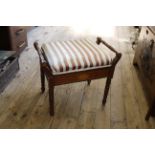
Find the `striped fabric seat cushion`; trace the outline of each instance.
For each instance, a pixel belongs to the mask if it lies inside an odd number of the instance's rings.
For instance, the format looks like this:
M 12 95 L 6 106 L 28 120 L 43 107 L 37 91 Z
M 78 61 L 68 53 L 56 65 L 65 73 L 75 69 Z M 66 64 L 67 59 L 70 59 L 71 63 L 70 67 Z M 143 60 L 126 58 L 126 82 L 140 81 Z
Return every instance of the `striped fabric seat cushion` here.
M 80 39 L 78 40 L 61 41 L 51 42 L 47 43 L 42 45 L 42 50 L 44 51 L 49 63 L 51 68 L 53 72 L 53 74 L 59 74 L 71 72 L 74 72 L 82 70 L 87 70 L 102 67 L 109 65 L 110 65 L 115 55 L 114 53 L 107 49 L 105 49 L 101 46 L 96 44 L 94 41 L 87 39 Z

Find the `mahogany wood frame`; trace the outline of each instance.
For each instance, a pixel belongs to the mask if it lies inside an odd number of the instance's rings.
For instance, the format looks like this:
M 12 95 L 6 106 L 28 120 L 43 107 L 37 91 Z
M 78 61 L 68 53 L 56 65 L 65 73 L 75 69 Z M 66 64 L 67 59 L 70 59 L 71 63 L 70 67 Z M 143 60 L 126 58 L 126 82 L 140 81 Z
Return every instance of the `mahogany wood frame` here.
M 91 70 L 68 73 L 58 75 L 54 75 L 50 66 L 48 62 L 48 60 L 45 54 L 41 48 L 39 46 L 38 42 L 34 42 L 34 46 L 37 52 L 38 52 L 40 63 L 41 84 L 41 86 L 42 94 L 45 90 L 45 77 L 47 78 L 49 90 L 49 97 L 50 115 L 53 116 L 54 116 L 54 86 L 70 83 L 84 81 L 88 81 L 88 85 L 90 85 L 91 81 L 91 80 L 96 79 L 107 77 L 102 103 L 104 105 L 106 102 L 107 97 L 111 82 L 111 80 L 113 77 L 114 72 L 116 64 L 117 64 L 120 59 L 122 54 L 118 52 L 101 38 L 99 37 L 98 36 L 96 42 L 99 46 L 100 43 L 102 43 L 113 52 L 116 54 L 116 55 L 111 64 L 111 65 L 103 67 L 105 68 L 91 69 Z

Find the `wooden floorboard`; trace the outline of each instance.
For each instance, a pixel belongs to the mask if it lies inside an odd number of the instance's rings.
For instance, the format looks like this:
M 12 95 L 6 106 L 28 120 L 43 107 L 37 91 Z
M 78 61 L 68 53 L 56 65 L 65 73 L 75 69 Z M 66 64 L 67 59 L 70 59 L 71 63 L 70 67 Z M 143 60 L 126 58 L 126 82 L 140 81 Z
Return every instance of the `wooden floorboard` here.
M 122 58 L 117 66 L 116 65 L 114 76 L 112 80 L 111 89 L 111 112 L 110 110 L 111 118 L 111 124 L 110 128 L 127 128 L 126 112 L 125 107 L 123 95 L 123 91 L 122 80 L 123 80 L 122 75 Z M 120 41 L 119 43 L 117 39 L 113 39 L 112 42 L 115 48 L 120 52 L 123 52 L 120 49 Z M 117 27 L 116 32 L 116 38 L 118 38 L 118 34 L 119 30 Z
M 148 105 L 142 85 L 140 81 L 135 67 L 133 67 L 132 62 L 134 56 L 134 52 L 131 47 L 131 36 L 133 29 L 130 27 L 116 27 L 114 36 L 111 38 L 104 38 L 112 45 L 123 55 L 121 60 L 117 66 L 112 81 L 106 104 L 104 107 L 102 104 L 102 100 L 106 79 L 93 80 L 89 87 L 86 82 L 74 83 L 55 87 L 54 93 L 55 109 L 55 116 L 51 117 L 49 114 L 48 87 L 46 81 L 46 89 L 44 93 L 41 93 L 39 65 L 38 56 L 33 47 L 33 41 L 38 40 L 41 42 L 53 40 L 61 40 L 84 37 L 89 37 L 93 38 L 95 37 L 88 34 L 78 34 L 68 27 L 37 27 L 28 33 L 28 46 L 22 53 L 19 59 L 20 65 L 20 70 L 4 91 L 4 92 L 0 94 L 0 128 L 35 128 L 44 129 L 48 128 L 55 129 L 66 129 L 70 128 L 77 129 L 110 129 L 142 128 L 155 128 L 155 119 L 152 117 L 148 123 L 144 119 L 148 109 Z
M 131 73 L 133 77 L 133 79 L 135 91 L 137 103 L 139 107 L 139 111 L 141 119 L 141 123 L 142 127 L 140 128 L 154 128 L 154 123 L 153 123 L 151 118 L 150 121 L 146 122 L 144 118 L 147 112 L 147 110 L 149 107 L 147 100 L 145 96 L 145 92 L 142 86 L 142 82 L 141 84 L 139 77 L 138 76 L 137 67 L 136 69 L 133 65 L 133 60 L 135 52 L 134 51 L 131 47 L 129 43 L 127 45 L 126 43 L 126 48 L 128 52 L 127 51 L 129 61 L 130 63 L 131 69 Z M 129 31 L 127 28 L 126 31 Z M 126 32 L 126 34 L 130 34 L 128 33 Z
M 137 103 L 135 90 L 134 85 L 134 81 L 131 70 L 131 67 L 128 56 L 128 51 L 126 47 L 126 41 L 125 43 L 120 45 L 120 52 L 121 50 L 123 54 L 122 59 L 122 65 L 123 65 L 121 69 L 122 69 L 122 89 L 124 104 L 125 104 L 127 124 L 127 128 L 140 128 L 141 126 L 141 122 L 139 110 L 139 107 Z M 124 38 L 123 35 L 125 33 L 123 28 L 118 30 L 118 37 L 121 38 L 121 37 Z

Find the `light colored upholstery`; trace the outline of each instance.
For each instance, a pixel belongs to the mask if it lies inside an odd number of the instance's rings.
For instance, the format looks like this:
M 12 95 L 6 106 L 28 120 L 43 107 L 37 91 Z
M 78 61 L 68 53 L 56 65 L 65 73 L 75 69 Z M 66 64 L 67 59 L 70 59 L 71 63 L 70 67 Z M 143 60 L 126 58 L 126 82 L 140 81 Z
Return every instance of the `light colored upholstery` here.
M 87 70 L 104 67 L 111 64 L 112 61 L 115 56 L 115 54 L 109 50 L 108 49 L 104 49 L 102 46 L 98 45 L 93 41 L 88 39 L 79 39 L 75 40 L 63 41 L 50 42 L 42 45 L 42 49 L 45 53 L 47 57 L 48 61 L 53 72 L 53 74 L 61 74 L 65 73 L 72 72 Z

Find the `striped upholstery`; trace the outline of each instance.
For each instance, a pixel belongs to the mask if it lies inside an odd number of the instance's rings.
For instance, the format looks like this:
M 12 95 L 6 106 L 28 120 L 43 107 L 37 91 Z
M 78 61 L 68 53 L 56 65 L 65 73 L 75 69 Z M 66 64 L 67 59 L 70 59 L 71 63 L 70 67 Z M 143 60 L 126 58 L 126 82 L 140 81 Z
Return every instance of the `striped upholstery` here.
M 49 63 L 53 72 L 53 74 L 61 74 L 65 73 L 78 71 L 83 70 L 87 70 L 102 67 L 109 65 L 112 61 L 115 55 L 110 51 L 107 48 L 106 50 L 102 47 L 94 42 L 88 39 L 81 39 L 77 40 L 64 41 L 50 42 L 42 45 L 42 49 L 45 53 L 47 57 Z

